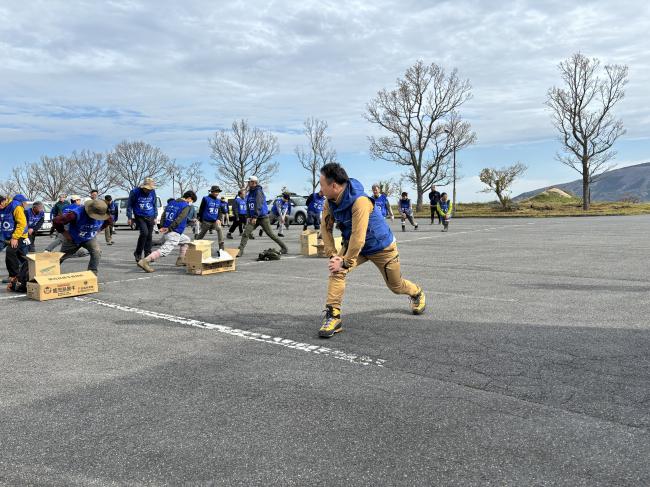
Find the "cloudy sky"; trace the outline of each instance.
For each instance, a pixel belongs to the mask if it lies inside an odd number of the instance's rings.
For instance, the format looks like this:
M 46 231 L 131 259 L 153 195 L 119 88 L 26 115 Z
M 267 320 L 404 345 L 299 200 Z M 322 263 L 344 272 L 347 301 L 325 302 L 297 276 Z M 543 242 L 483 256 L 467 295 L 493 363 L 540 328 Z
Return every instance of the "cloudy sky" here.
M 339 158 L 366 185 L 380 175 L 398 177 L 401 169 L 369 158 L 367 136 L 376 132 L 362 117 L 366 103 L 381 88 L 394 86 L 396 78 L 418 59 L 456 69 L 473 84 L 473 97 L 461 110 L 478 135 L 477 145 L 458 154 L 460 164 L 459 201 L 485 200 L 477 176 L 482 167 L 507 165 L 520 161 L 530 166 L 524 180 L 516 184 L 515 193 L 577 178 L 577 174 L 553 160 L 559 146 L 544 102 L 548 88 L 560 82 L 556 64 L 578 50 L 605 63 L 628 64 L 630 81 L 625 99 L 616 110 L 628 132 L 617 144 L 619 166 L 650 161 L 650 54 L 647 38 L 650 27 L 650 3 L 642 1 L 381 1 L 202 1 L 198 0 L 28 1 L 3 0 L 0 11 L 0 178 L 14 165 L 37 160 L 41 154 L 56 155 L 86 148 L 104 152 L 123 139 L 141 139 L 158 146 L 180 162 L 203 161 L 209 181 L 214 179 L 207 140 L 215 130 L 228 127 L 238 117 L 272 131 L 279 137 L 281 171 L 269 188 L 274 192 L 285 184 L 299 192 L 305 189 L 306 174 L 301 173 L 292 150 L 302 142 L 301 128 L 305 117 L 314 116 L 326 120 Z

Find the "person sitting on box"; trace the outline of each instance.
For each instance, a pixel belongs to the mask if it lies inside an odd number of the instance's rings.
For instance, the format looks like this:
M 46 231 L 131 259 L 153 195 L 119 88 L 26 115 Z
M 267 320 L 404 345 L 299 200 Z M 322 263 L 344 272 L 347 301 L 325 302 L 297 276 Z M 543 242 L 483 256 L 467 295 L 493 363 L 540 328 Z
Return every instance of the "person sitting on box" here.
M 83 247 L 89 252 L 90 256 L 88 270 L 97 274 L 101 255 L 101 250 L 96 239 L 97 233 L 103 230 L 113 222 L 105 200 L 89 200 L 83 205 L 70 205 L 63 213 L 54 219 L 53 224 L 56 229 L 63 237 L 61 251 L 65 254 L 61 257 L 61 262 L 73 256 Z
M 176 266 L 184 266 L 185 262 L 184 258 L 191 240 L 188 236 L 183 233 L 186 227 L 191 205 L 197 201 L 197 195 L 192 191 L 186 191 L 182 197 L 171 202 L 167 205 L 161 217 L 162 226 L 160 232 L 164 237 L 163 243 L 160 249 L 152 251 L 148 256 L 138 261 L 137 265 L 146 272 L 154 272 L 155 270 L 150 264 L 161 257 L 164 257 L 173 251 L 175 247 L 179 246 L 179 256 L 176 262 Z

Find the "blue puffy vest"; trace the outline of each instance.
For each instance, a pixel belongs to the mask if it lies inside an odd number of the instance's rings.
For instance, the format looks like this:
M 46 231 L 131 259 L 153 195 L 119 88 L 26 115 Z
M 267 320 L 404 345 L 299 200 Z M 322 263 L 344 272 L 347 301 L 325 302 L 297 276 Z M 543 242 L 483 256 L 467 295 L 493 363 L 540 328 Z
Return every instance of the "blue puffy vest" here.
M 312 194 L 312 199 L 308 207 L 308 213 L 321 213 L 323 209 L 323 205 L 326 199 L 324 195 L 320 196 L 318 192 Z
M 148 195 L 144 193 L 141 188 L 135 188 L 132 192 L 135 200 L 135 204 L 133 207 L 133 214 L 137 216 L 151 218 L 156 216 L 156 194 L 154 190 L 150 191 Z
M 268 215 L 268 206 L 261 186 L 256 186 L 254 189 L 250 189 L 247 195 L 246 200 L 248 216 L 252 218 L 264 217 Z M 262 193 L 262 199 L 263 203 L 261 208 L 256 208 L 256 201 L 258 192 Z
M 237 196 L 235 199 L 235 204 L 237 205 L 239 214 L 240 216 L 244 216 L 248 213 L 247 212 L 246 200 Z
M 7 240 L 12 238 L 12 234 L 14 233 L 16 225 L 14 214 L 15 209 L 22 204 L 20 201 L 12 200 L 13 201 L 2 210 L 0 210 L 0 225 L 2 232 L 3 239 Z M 27 229 L 26 227 L 25 233 L 26 235 Z
M 93 239 L 104 223 L 104 221 L 94 219 L 87 214 L 84 207 L 79 205 L 72 205 L 65 209 L 65 213 L 74 212 L 76 215 L 76 220 L 68 225 L 68 231 L 74 243 L 79 244 Z
M 162 227 L 169 228 L 170 226 L 181 212 L 190 205 L 186 201 L 182 200 L 176 200 L 171 202 L 166 206 L 165 211 L 165 220 Z M 182 235 L 186 227 L 187 221 L 186 217 L 178 226 L 174 231 Z
M 344 240 L 348 241 L 352 233 L 352 208 L 355 201 L 359 198 L 363 197 L 368 198 L 372 203 L 373 199 L 368 196 L 364 193 L 364 189 L 360 182 L 351 178 L 348 183 L 340 203 L 337 205 L 335 201 L 329 200 L 328 203 L 329 207 L 335 220 L 339 225 Z M 371 214 L 370 212 L 365 244 L 360 253 L 362 255 L 370 255 L 378 252 L 384 249 L 393 243 L 394 237 L 387 223 L 377 207 L 375 205 Z
M 203 197 L 204 208 L 201 217 L 202 220 L 208 222 L 214 222 L 218 219 L 221 206 L 221 201 L 217 198 L 213 198 L 208 195 Z
M 33 228 L 37 225 L 41 218 L 44 218 L 44 213 L 42 212 L 38 214 L 33 213 L 33 208 L 27 211 L 28 228 Z
M 400 211 L 406 214 L 410 214 L 412 210 L 411 203 L 410 199 L 400 199 L 399 202 Z
M 289 202 L 284 200 L 282 197 L 278 197 L 273 203 L 272 208 L 271 212 L 275 215 L 279 217 L 280 213 L 278 209 L 278 205 L 280 207 L 280 211 L 285 210 L 289 213 Z
M 450 200 L 448 200 L 444 202 L 441 200 L 437 203 L 439 204 L 441 209 L 445 214 L 447 211 L 448 213 Z
M 385 194 L 380 194 L 377 198 L 371 197 L 371 198 L 374 202 L 375 206 L 379 211 L 382 216 L 385 217 L 388 215 L 388 210 L 387 208 L 390 203 L 389 203 L 388 199 Z
M 223 214 L 228 215 L 229 213 L 229 205 L 227 201 L 222 201 L 221 204 L 221 209 L 223 213 Z

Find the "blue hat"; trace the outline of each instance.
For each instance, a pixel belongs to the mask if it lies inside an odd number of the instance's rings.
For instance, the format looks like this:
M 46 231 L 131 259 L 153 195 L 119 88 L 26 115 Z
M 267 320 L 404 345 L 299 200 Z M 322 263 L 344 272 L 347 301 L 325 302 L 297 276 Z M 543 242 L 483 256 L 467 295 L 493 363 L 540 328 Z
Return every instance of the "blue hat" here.
M 24 202 L 28 201 L 28 200 L 25 196 L 21 194 L 18 194 L 13 197 L 14 202 L 15 201 L 17 201 L 21 203 Z

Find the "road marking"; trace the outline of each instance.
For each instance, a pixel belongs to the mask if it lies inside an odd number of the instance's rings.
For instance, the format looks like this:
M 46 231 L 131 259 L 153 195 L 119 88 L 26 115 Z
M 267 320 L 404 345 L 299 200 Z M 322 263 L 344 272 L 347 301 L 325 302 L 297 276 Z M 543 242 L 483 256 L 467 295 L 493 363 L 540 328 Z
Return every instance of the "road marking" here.
M 447 238 L 452 235 L 459 235 L 475 233 L 479 232 L 492 231 L 501 229 L 526 226 L 526 224 L 513 224 L 509 225 L 504 225 L 497 227 L 491 227 L 483 228 L 472 230 L 458 231 L 449 233 L 445 231 L 446 235 L 444 237 L 439 234 L 428 236 L 419 237 L 406 240 L 398 240 L 397 242 L 398 244 L 409 243 L 427 239 L 442 238 Z M 533 225 L 536 223 L 527 223 L 527 225 Z
M 103 282 L 98 283 L 104 285 L 107 284 L 122 283 L 127 282 L 143 280 L 146 280 L 154 278 L 168 277 L 170 275 L 164 274 L 157 274 L 159 275 L 150 276 L 146 276 L 142 277 L 119 280 Z
M 24 298 L 28 297 L 24 294 L 18 294 L 16 295 L 6 296 L 0 297 L 0 300 L 14 299 L 19 298 Z
M 298 350 L 303 352 L 326 356 L 358 365 L 383 367 L 386 360 L 321 346 L 308 343 L 298 342 L 287 338 L 270 336 L 265 334 L 248 331 L 217 324 L 151 311 L 104 301 L 95 298 L 75 297 L 75 300 L 122 311 L 194 327 L 211 330 L 245 339 Z

